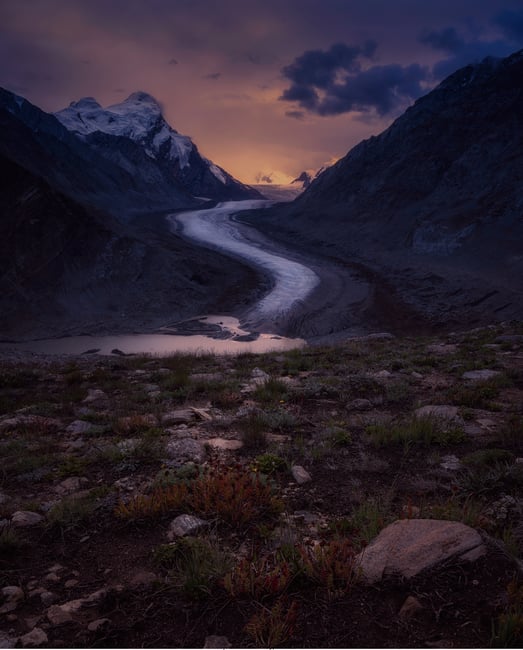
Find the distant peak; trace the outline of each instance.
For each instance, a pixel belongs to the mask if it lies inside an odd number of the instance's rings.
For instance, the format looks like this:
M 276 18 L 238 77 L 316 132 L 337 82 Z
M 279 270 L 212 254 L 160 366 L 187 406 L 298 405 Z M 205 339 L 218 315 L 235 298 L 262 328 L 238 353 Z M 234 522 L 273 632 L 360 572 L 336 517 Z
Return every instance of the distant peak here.
M 161 107 L 158 101 L 151 95 L 143 91 L 138 91 L 133 93 L 123 102 L 124 104 L 131 103 L 152 104 L 160 109 Z
M 75 108 L 101 108 L 101 105 L 97 102 L 95 98 L 91 97 L 84 97 L 77 101 L 71 102 L 70 107 Z

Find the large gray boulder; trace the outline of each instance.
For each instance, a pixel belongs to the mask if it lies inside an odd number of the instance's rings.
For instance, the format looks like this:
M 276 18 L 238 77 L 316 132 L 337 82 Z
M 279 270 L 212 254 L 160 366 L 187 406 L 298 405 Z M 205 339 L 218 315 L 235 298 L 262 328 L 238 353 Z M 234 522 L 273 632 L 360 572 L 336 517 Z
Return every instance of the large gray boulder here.
M 424 570 L 435 566 L 452 558 L 474 560 L 485 554 L 486 550 L 481 537 L 477 531 L 459 522 L 425 519 L 407 519 L 394 522 L 385 528 L 357 557 L 357 565 L 365 582 L 376 583 L 388 576 L 399 576 L 410 579 Z

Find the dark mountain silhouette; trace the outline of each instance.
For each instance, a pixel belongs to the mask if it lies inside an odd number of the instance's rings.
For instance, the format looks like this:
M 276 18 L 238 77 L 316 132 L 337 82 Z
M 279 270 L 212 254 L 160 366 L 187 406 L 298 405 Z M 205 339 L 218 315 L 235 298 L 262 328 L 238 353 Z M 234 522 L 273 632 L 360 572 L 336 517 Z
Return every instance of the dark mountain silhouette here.
M 308 189 L 289 206 L 262 213 L 250 219 L 274 234 L 310 249 L 322 250 L 345 261 L 363 263 L 366 268 L 378 273 L 398 289 L 400 296 L 435 322 L 473 322 L 492 316 L 501 319 L 523 316 L 523 66 L 523 50 L 503 60 L 488 59 L 455 72 L 430 93 L 420 99 L 380 135 L 361 142 L 344 157 L 314 180 Z

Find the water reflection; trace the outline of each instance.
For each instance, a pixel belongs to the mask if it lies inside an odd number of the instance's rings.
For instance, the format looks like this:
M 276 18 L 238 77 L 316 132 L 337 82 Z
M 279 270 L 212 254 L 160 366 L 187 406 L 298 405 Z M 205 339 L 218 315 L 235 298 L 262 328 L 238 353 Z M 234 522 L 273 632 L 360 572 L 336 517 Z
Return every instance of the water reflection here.
M 137 334 L 102 336 L 77 336 L 0 345 L 0 349 L 8 348 L 46 354 L 86 354 L 115 355 L 142 354 L 165 355 L 176 353 L 221 354 L 258 353 L 287 350 L 303 346 L 306 342 L 301 339 L 291 339 L 264 333 L 251 333 L 241 328 L 238 319 L 222 316 L 208 316 L 167 326 L 158 334 Z M 207 333 L 193 333 L 199 329 Z

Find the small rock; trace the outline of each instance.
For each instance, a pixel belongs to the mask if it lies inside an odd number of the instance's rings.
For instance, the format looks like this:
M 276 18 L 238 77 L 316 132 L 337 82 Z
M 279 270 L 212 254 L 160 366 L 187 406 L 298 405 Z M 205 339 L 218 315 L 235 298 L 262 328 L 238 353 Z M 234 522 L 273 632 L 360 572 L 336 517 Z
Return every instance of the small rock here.
M 128 438 L 119 442 L 118 442 L 116 446 L 119 451 L 125 454 L 129 454 L 135 451 L 140 444 L 141 440 L 137 438 Z
M 213 416 L 209 413 L 209 409 L 191 407 L 191 409 L 198 419 L 202 420 L 203 421 L 209 422 L 213 420 Z
M 384 369 L 373 374 L 372 376 L 377 379 L 386 379 L 391 377 L 392 373 L 391 372 Z
M 76 435 L 80 435 L 88 433 L 92 428 L 92 424 L 88 422 L 81 420 L 75 420 L 66 428 L 66 432 L 70 434 Z
M 19 641 L 22 647 L 39 647 L 48 644 L 48 638 L 46 633 L 40 627 L 35 627 L 34 629 L 19 638 Z
M 11 520 L 11 524 L 16 527 L 29 527 L 41 523 L 45 518 L 37 513 L 30 511 L 17 511 L 12 515 Z
M 111 623 L 110 619 L 106 618 L 101 618 L 90 622 L 87 627 L 88 631 L 94 633 L 99 631 L 107 627 Z
M 294 479 L 299 485 L 304 484 L 312 481 L 311 475 L 302 466 L 296 465 L 291 466 L 291 472 Z
M 0 594 L 2 601 L 2 605 L 0 608 L 0 614 L 5 614 L 14 611 L 18 606 L 24 598 L 24 592 L 20 587 L 16 586 L 7 586 L 0 589 Z
M 458 346 L 455 344 L 434 344 L 427 347 L 427 351 L 434 354 L 443 355 L 450 355 L 456 353 L 458 350 Z
M 419 380 L 423 379 L 423 374 L 419 373 L 420 372 L 413 371 L 411 374 L 411 376 L 415 379 Z
M 405 504 L 402 508 L 402 512 L 404 516 L 411 519 L 414 518 L 418 518 L 420 517 L 421 511 L 419 507 L 411 505 L 412 504 Z
M 34 415 L 17 415 L 17 416 L 5 419 L 0 422 L 0 431 L 21 428 L 30 428 L 39 429 L 46 432 L 57 431 L 60 427 L 62 423 L 58 420 L 42 416 Z
M 235 451 L 243 447 L 243 442 L 239 440 L 219 438 L 212 438 L 207 440 L 207 444 L 216 449 Z
M 111 354 L 113 354 L 119 356 L 129 356 L 118 348 L 115 348 L 111 350 Z
M 167 535 L 168 541 L 173 541 L 178 537 L 197 534 L 201 529 L 209 525 L 208 523 L 192 515 L 187 514 L 183 514 L 176 517 L 171 523 Z
M 0 648 L 5 649 L 15 648 L 18 638 L 9 636 L 7 633 L 0 631 Z
M 440 465 L 441 468 L 451 471 L 455 471 L 459 470 L 462 466 L 460 460 L 454 455 L 446 455 L 442 457 Z
M 212 635 L 206 637 L 203 648 L 230 648 L 232 647 L 227 637 L 221 636 Z
M 501 375 L 501 372 L 487 369 L 478 370 L 468 371 L 463 373 L 462 378 L 473 381 L 481 381 L 491 379 L 500 375 Z
M 255 385 L 262 385 L 266 383 L 270 379 L 270 375 L 265 372 L 259 368 L 254 368 L 251 373 L 251 384 Z
M 174 465 L 180 465 L 189 462 L 193 462 L 199 464 L 203 462 L 206 455 L 204 446 L 202 442 L 189 438 L 183 438 L 168 441 L 165 450 L 167 455 L 173 462 L 167 464 Z
M 73 620 L 70 612 L 64 609 L 58 605 L 53 605 L 48 609 L 46 614 L 47 618 L 52 625 L 61 625 L 69 622 Z
M 409 620 L 416 616 L 419 612 L 423 610 L 423 607 L 419 600 L 413 596 L 409 596 L 405 601 L 400 610 L 398 615 L 400 619 L 405 620 Z
M 8 501 L 8 497 L 2 492 L 0 492 L 0 504 L 3 504 L 7 502 Z
M 56 573 L 52 572 L 50 572 L 44 577 L 44 581 L 47 582 L 56 583 L 54 584 L 59 583 L 61 579 L 60 578 Z
M 180 409 L 171 411 L 163 415 L 161 419 L 162 420 L 162 424 L 166 425 L 187 424 L 193 421 L 196 417 L 194 411 L 191 409 Z
M 45 590 L 40 594 L 40 599 L 42 603 L 45 607 L 49 607 L 49 606 L 54 604 L 58 600 L 58 596 L 55 593 Z
M 78 579 L 69 579 L 64 583 L 64 587 L 67 589 L 70 589 L 75 587 L 79 583 Z
M 350 402 L 347 406 L 348 410 L 360 411 L 364 411 L 371 410 L 373 406 L 370 400 L 363 398 L 359 398 Z
M 95 401 L 102 400 L 107 398 L 107 394 L 103 391 L 99 389 L 88 389 L 88 395 L 83 399 L 83 403 L 90 403 Z
M 55 486 L 54 491 L 62 495 L 70 494 L 77 491 L 81 489 L 81 487 L 88 483 L 87 478 L 83 477 L 79 477 L 73 476 L 63 480 L 59 485 Z
M 415 410 L 414 414 L 417 419 L 432 417 L 439 419 L 453 421 L 460 421 L 459 410 L 458 406 L 446 405 L 426 405 Z

